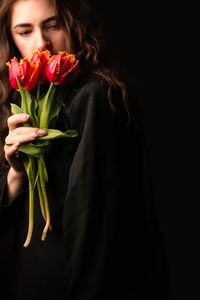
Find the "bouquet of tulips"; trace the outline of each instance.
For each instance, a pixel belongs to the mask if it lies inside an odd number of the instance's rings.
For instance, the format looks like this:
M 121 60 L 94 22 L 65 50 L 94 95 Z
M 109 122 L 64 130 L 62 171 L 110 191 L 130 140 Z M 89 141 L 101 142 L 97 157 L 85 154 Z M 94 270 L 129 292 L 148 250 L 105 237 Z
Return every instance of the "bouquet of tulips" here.
M 49 129 L 49 124 L 52 119 L 58 115 L 60 105 L 55 97 L 56 85 L 62 85 L 67 83 L 72 77 L 77 70 L 78 62 L 73 54 L 69 54 L 65 51 L 59 53 L 51 56 L 49 50 L 44 51 L 37 51 L 33 52 L 31 59 L 24 58 L 18 62 L 16 56 L 7 63 L 9 70 L 9 78 L 12 87 L 20 92 L 21 98 L 21 108 L 15 104 L 11 104 L 11 109 L 13 114 L 23 113 L 29 115 L 29 120 L 20 126 L 29 126 L 43 129 L 47 132 L 46 136 L 37 138 L 34 142 L 21 144 L 18 150 L 17 154 L 21 157 L 27 174 L 29 186 L 29 223 L 27 237 L 23 247 L 26 247 L 30 244 L 32 236 L 34 221 L 34 192 L 36 185 L 37 187 L 40 202 L 41 212 L 45 221 L 45 225 L 41 239 L 45 240 L 48 229 L 51 229 L 49 205 L 47 197 L 46 188 L 48 180 L 48 175 L 45 163 L 45 154 L 49 151 L 51 142 L 53 139 L 74 137 L 78 134 L 76 130 L 70 130 L 63 132 L 53 129 Z M 45 95 L 40 95 L 40 85 L 49 82 L 49 87 Z M 35 89 L 35 94 L 29 91 Z

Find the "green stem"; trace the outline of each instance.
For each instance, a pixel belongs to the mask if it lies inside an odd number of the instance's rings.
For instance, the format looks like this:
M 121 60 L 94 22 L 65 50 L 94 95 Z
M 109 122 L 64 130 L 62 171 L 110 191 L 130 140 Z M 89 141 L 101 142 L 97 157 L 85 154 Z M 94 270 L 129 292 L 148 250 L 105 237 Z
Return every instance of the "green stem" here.
M 46 222 L 46 224 L 43 231 L 41 239 L 43 241 L 45 240 L 48 229 L 52 230 L 50 229 L 52 229 L 50 222 L 50 216 L 49 207 L 46 191 L 46 189 L 44 185 L 41 185 L 42 192 L 45 206 Z
M 23 246 L 26 248 L 30 244 L 32 236 L 33 231 L 34 217 L 34 191 L 31 184 L 30 185 L 30 180 L 29 182 L 29 221 L 28 232 L 26 240 Z
M 40 204 L 42 215 L 45 221 L 46 221 L 45 207 L 43 197 L 41 186 L 40 179 L 38 176 L 37 185 L 38 192 Z
M 38 82 L 37 87 L 37 99 L 36 97 L 37 101 L 39 101 L 40 95 L 40 84 Z

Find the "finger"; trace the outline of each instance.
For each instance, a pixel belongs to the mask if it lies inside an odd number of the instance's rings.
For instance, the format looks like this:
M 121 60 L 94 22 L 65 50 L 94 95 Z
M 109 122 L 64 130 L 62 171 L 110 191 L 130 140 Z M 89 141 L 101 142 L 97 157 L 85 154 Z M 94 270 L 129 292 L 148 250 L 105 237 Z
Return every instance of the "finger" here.
M 21 143 L 25 143 L 33 141 L 38 137 L 46 135 L 46 131 L 38 128 L 28 127 L 17 127 L 17 128 L 9 133 L 5 140 L 6 144 L 14 144 L 18 142 L 21 144 Z
M 29 118 L 29 115 L 27 114 L 17 114 L 10 116 L 7 121 L 8 127 L 10 131 L 15 130 L 13 129 L 17 128 L 18 124 L 21 123 L 27 122 Z
M 19 148 L 20 144 L 18 143 L 13 144 L 15 145 L 10 146 L 10 147 L 5 145 L 4 147 L 5 157 L 11 167 L 15 170 L 19 172 L 24 171 L 24 167 L 22 162 L 17 156 L 16 158 L 16 153 Z

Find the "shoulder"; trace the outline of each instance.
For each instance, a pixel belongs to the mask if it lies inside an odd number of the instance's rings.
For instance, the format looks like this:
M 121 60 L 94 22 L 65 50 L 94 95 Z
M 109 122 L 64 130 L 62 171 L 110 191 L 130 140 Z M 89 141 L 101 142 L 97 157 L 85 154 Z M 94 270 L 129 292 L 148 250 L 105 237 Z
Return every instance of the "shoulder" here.
M 105 80 L 100 76 L 93 74 L 89 74 L 91 75 L 88 75 L 79 82 L 78 86 L 75 87 L 72 91 L 72 99 L 74 103 L 80 101 L 81 98 L 85 105 L 87 101 L 88 103 L 90 100 L 90 102 L 95 100 L 96 101 L 101 98 L 101 102 L 105 101 L 107 98 L 107 94 L 108 86 Z
M 122 99 L 122 95 L 120 90 L 112 90 L 110 99 L 108 95 L 109 86 L 105 79 L 98 75 L 93 74 L 89 74 L 82 79 L 76 84 L 69 88 L 67 93 L 65 93 L 65 88 L 63 87 L 64 94 L 62 94 L 62 100 L 65 104 L 62 111 L 64 119 L 68 119 L 70 123 L 78 122 L 82 124 L 90 119 L 91 121 L 93 118 L 95 123 L 104 121 L 105 123 L 114 122 L 121 123 L 126 123 L 128 120 L 128 115 L 124 104 Z
M 65 113 L 70 114 L 70 115 L 76 113 L 86 114 L 103 110 L 109 111 L 111 110 L 109 105 L 108 96 L 107 91 L 108 93 L 108 85 L 104 79 L 100 76 L 91 74 L 81 80 L 75 85 L 69 89 L 69 90 L 65 95 L 65 89 L 62 96 L 62 100 L 65 104 L 64 105 L 64 109 Z

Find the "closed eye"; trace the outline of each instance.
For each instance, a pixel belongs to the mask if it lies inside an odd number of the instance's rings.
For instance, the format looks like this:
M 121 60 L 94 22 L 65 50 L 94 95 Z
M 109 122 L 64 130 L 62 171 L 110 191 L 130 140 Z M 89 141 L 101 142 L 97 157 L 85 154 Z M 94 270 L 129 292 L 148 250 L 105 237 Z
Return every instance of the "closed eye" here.
M 61 29 L 59 28 L 61 27 L 57 24 L 51 24 L 53 25 L 48 25 L 45 27 L 49 30 L 52 30 L 50 29 L 55 30 Z
M 60 26 L 58 22 L 48 22 L 44 25 L 44 29 L 48 31 L 49 30 L 59 30 L 60 28 Z
M 16 33 L 19 34 L 21 36 L 26 36 L 32 32 L 30 30 L 26 30 L 24 31 Z

